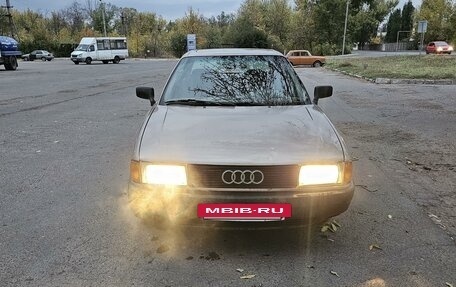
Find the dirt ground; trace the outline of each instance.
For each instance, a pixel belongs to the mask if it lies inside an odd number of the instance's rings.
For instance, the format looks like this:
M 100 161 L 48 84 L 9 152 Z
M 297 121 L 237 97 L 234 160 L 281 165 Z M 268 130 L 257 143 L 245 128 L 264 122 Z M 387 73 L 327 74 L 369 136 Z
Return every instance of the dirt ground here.
M 425 210 L 429 217 L 452 237 L 456 239 L 456 86 L 375 85 L 351 79 L 346 80 L 357 83 L 350 87 L 346 86 L 336 96 L 341 99 L 350 107 L 356 110 L 361 120 L 337 121 L 336 126 L 345 136 L 358 142 L 360 146 L 351 146 L 351 153 L 356 161 L 359 149 L 369 156 L 369 160 L 375 162 L 391 179 L 400 184 L 408 197 Z M 371 192 L 375 192 L 378 187 L 372 186 L 363 186 L 361 182 L 358 186 Z M 360 90 L 358 84 L 364 85 Z

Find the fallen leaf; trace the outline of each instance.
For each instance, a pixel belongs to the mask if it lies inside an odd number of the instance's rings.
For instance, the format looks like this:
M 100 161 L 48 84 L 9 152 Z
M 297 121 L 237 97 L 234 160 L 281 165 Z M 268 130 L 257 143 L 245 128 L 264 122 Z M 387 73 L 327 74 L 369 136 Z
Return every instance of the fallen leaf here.
M 339 277 L 340 277 L 337 272 L 333 271 L 330 271 L 331 274 L 336 276 Z
M 242 269 L 238 268 L 237 270 L 236 268 L 236 271 L 241 273 L 244 272 L 244 269 Z
M 331 223 L 330 228 L 330 229 L 332 232 L 336 232 L 337 230 L 337 226 L 333 223 Z
M 375 249 L 382 250 L 382 249 L 379 245 L 375 244 L 373 244 L 369 246 L 369 250 L 373 251 L 371 250 Z
M 447 282 L 444 283 L 449 287 L 453 287 L 453 285 Z
M 333 220 L 333 222 L 337 227 L 341 227 L 341 225 L 335 220 Z
M 241 276 L 240 279 L 251 279 L 255 277 L 257 275 L 252 275 L 254 274 L 250 275 Z
M 388 215 L 388 218 L 391 219 L 393 218 L 392 215 Z
M 164 253 L 170 250 L 169 246 L 165 245 L 161 245 L 161 246 L 157 248 L 156 252 L 159 253 L 159 254 Z
M 329 227 L 328 225 L 323 225 L 321 229 L 321 233 L 322 231 L 323 233 L 327 231 L 328 231 Z
M 335 242 L 335 240 L 330 238 L 327 238 L 327 240 L 331 242 Z

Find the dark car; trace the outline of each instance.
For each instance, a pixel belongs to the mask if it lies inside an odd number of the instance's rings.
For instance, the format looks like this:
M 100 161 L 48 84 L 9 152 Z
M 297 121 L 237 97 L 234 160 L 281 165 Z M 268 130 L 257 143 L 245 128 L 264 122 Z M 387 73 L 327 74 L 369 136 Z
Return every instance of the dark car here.
M 433 41 L 435 42 L 430 42 L 426 47 L 426 54 L 434 53 L 437 54 L 441 54 L 445 53 L 450 54 L 453 52 L 453 47 L 446 42 L 442 41 Z
M 31 52 L 32 53 L 22 55 L 21 58 L 25 61 L 33 61 L 37 59 L 39 59 L 43 61 L 50 61 L 54 59 L 54 58 L 53 54 L 45 50 L 35 50 Z
M 204 224 L 216 221 L 262 222 L 262 227 L 271 224 L 282 226 L 316 224 L 346 211 L 353 197 L 352 163 L 341 136 L 317 104 L 319 99 L 332 96 L 332 86 L 316 87 L 312 101 L 303 84 L 286 57 L 274 50 L 250 49 L 215 49 L 192 51 L 183 56 L 172 73 L 159 100 L 155 101 L 153 87 L 137 87 L 137 97 L 149 100 L 152 107 L 139 133 L 131 163 L 131 179 L 129 185 L 129 197 L 132 208 L 141 217 L 160 219 L 160 222 Z

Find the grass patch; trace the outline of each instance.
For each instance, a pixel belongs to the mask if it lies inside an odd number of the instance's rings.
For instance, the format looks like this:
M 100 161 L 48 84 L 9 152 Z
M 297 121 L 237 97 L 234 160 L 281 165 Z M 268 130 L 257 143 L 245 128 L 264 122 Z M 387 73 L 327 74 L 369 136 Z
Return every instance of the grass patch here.
M 326 64 L 328 68 L 335 68 L 347 72 L 356 74 L 370 78 L 416 79 L 456 79 L 456 57 L 447 55 L 424 55 L 422 56 L 389 56 L 373 58 L 336 58 L 328 59 Z

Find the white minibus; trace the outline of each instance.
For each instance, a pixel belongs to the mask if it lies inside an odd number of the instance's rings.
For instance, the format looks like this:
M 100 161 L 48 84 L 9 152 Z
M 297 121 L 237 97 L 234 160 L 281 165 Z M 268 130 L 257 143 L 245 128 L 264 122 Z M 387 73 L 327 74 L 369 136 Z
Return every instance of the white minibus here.
M 94 61 L 101 61 L 105 64 L 107 64 L 111 61 L 116 64 L 120 62 L 120 60 L 125 60 L 128 56 L 127 41 L 125 37 L 84 37 L 81 41 L 77 48 L 71 53 L 71 59 L 75 64 L 79 64 L 81 62 L 85 62 L 86 64 L 90 64 Z

